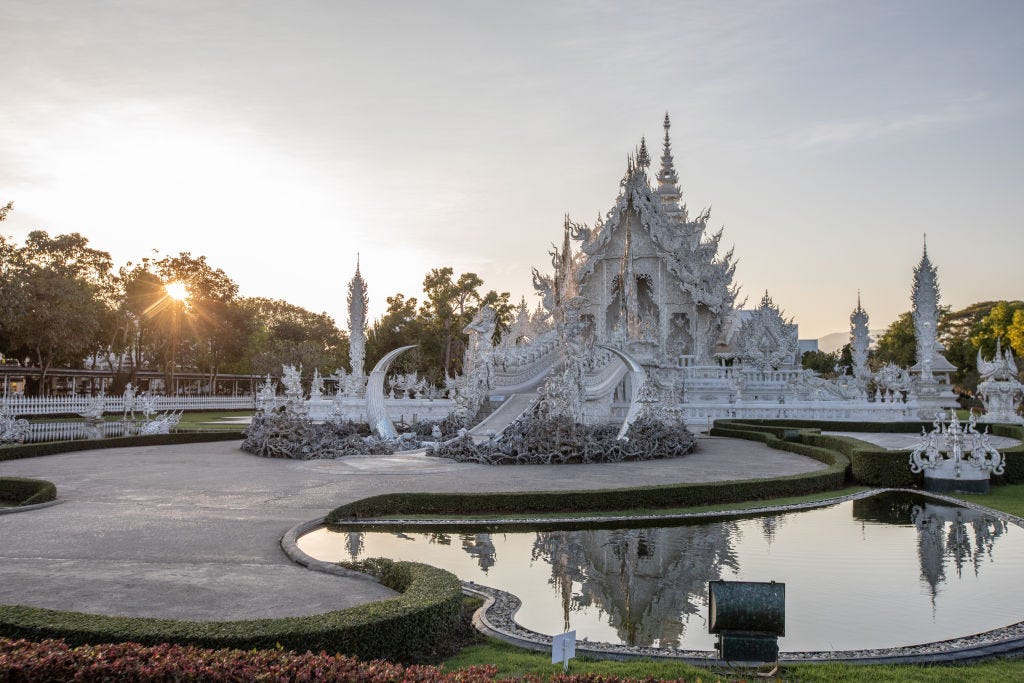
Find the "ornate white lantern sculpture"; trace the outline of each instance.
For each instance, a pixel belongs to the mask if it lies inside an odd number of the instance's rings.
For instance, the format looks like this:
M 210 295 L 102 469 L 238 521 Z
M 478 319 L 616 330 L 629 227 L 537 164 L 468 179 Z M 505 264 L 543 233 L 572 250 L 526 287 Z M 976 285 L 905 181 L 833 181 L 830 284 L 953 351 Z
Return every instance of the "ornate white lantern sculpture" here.
M 926 490 L 936 492 L 956 491 L 978 493 L 988 493 L 991 474 L 1001 475 L 1004 471 L 1005 462 L 1003 457 L 990 443 L 987 431 L 979 433 L 976 428 L 976 418 L 972 412 L 966 427 L 959 422 L 955 411 L 951 411 L 949 425 L 942 423 L 943 412 L 938 413 L 931 433 L 922 432 L 921 443 L 910 455 L 910 468 L 913 473 L 923 472 Z

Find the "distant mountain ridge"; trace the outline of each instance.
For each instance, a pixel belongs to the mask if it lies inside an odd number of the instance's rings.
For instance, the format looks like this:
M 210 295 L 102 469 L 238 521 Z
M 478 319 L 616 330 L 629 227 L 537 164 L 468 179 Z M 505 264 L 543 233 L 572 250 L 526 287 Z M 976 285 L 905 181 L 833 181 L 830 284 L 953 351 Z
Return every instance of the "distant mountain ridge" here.
M 830 353 L 839 350 L 849 342 L 850 332 L 834 332 L 817 339 L 820 352 Z M 884 328 L 880 329 L 869 329 L 869 333 L 873 341 L 878 339 L 887 329 Z

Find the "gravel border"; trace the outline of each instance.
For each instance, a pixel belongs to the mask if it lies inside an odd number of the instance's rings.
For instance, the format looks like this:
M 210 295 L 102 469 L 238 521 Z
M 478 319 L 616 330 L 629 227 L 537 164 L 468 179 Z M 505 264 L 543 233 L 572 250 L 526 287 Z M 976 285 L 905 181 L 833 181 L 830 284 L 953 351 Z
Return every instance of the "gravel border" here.
M 780 661 L 790 663 L 915 664 L 964 663 L 1024 652 L 1024 620 L 1011 625 L 968 636 L 910 646 L 862 650 L 786 652 L 780 653 Z M 820 508 L 889 492 L 913 493 L 979 511 L 1024 529 L 1024 518 L 949 496 L 912 489 L 880 488 L 818 501 L 752 508 L 706 512 L 603 517 L 526 518 L 506 518 L 483 520 L 365 520 L 344 523 L 344 527 L 411 527 L 443 524 L 447 526 L 528 525 L 559 523 L 574 524 L 612 523 L 623 521 L 654 521 L 732 517 Z M 522 627 L 514 619 L 522 601 L 513 594 L 471 582 L 462 582 L 464 593 L 485 599 L 484 605 L 473 615 L 473 624 L 483 633 L 517 646 L 538 651 L 550 651 L 551 637 Z M 718 659 L 716 651 L 639 647 L 583 640 L 577 642 L 577 652 L 600 659 L 661 659 L 682 661 L 694 664 L 729 666 L 736 663 Z M 311 557 L 298 548 L 297 538 L 326 524 L 322 517 L 298 525 L 287 531 L 281 539 L 282 550 L 296 563 L 314 570 L 375 580 L 371 577 Z

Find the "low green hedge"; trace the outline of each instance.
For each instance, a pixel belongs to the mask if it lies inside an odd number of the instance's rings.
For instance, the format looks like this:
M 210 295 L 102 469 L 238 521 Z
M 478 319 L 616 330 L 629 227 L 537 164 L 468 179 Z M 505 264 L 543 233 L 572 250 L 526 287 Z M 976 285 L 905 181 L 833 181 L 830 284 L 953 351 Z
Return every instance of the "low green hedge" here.
M 842 453 L 824 448 L 784 441 L 770 435 L 751 432 L 751 437 L 762 441 L 771 447 L 811 457 L 827 465 L 826 469 L 808 473 L 776 478 L 665 485 L 627 488 L 567 491 L 454 493 L 407 493 L 385 494 L 362 499 L 333 509 L 327 516 L 327 523 L 342 523 L 356 519 L 405 514 L 447 515 L 480 514 L 555 513 L 565 511 L 595 511 L 645 508 L 687 507 L 781 497 L 797 496 L 842 488 L 845 483 L 849 461 Z
M 242 440 L 244 436 L 241 431 L 211 431 L 198 432 L 178 432 L 166 434 L 117 437 L 91 440 L 83 439 L 14 445 L 0 446 L 0 461 L 37 457 L 86 450 L 140 446 L 172 445 L 193 443 L 236 440 Z
M 454 636 L 461 619 L 462 592 L 458 579 L 449 572 L 423 564 L 377 559 L 363 563 L 360 568 L 374 572 L 383 584 L 402 593 L 397 597 L 343 610 L 303 617 L 217 622 L 197 622 L 87 614 L 21 606 L 0 606 L 0 636 L 33 640 L 59 638 L 72 645 L 129 642 L 151 645 L 170 643 L 214 648 L 273 649 L 280 646 L 288 650 L 351 654 L 363 659 L 387 659 L 395 661 L 410 661 L 431 652 Z
M 45 480 L 11 477 L 0 477 L 0 501 L 11 503 L 17 506 L 33 505 L 56 500 L 57 490 L 54 484 Z

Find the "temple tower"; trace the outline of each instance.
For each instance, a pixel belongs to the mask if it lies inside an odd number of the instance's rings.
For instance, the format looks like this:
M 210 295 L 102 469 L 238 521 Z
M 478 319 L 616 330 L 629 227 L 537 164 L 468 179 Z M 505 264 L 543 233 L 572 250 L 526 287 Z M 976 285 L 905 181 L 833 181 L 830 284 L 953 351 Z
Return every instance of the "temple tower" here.
M 351 374 L 355 377 L 362 377 L 364 373 L 364 368 L 366 333 L 366 319 L 368 304 L 367 286 L 361 275 L 359 258 L 357 254 L 357 265 L 355 273 L 348 286 L 348 320 L 350 343 L 350 356 Z
M 926 240 L 921 260 L 914 270 L 912 294 L 913 316 L 916 344 L 916 356 L 918 372 L 922 381 L 929 382 L 933 380 L 933 362 L 937 349 L 937 332 L 939 292 L 937 281 L 937 270 L 928 257 Z
M 850 317 L 850 342 L 853 365 L 853 374 L 855 378 L 866 383 L 870 376 L 870 371 L 867 365 L 868 351 L 872 340 L 869 334 L 869 316 L 862 307 L 859 291 L 857 305 Z

